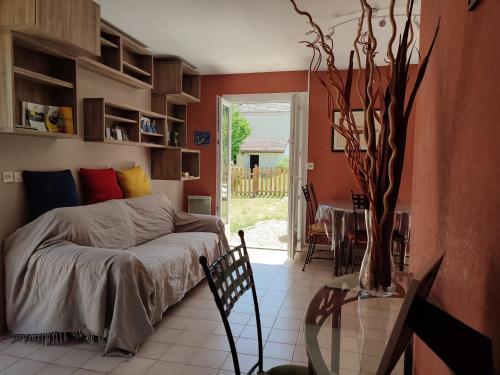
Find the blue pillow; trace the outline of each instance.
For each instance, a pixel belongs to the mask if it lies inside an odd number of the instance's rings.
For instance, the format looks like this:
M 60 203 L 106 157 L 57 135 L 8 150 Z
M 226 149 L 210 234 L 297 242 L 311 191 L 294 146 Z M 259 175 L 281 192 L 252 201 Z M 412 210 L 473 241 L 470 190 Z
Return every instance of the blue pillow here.
M 80 204 L 76 186 L 74 179 L 70 170 L 64 170 L 62 171 L 49 172 L 33 171 L 23 171 L 23 178 L 27 197 L 29 216 L 30 222 L 46 212 L 59 207 L 64 207 L 77 206 Z

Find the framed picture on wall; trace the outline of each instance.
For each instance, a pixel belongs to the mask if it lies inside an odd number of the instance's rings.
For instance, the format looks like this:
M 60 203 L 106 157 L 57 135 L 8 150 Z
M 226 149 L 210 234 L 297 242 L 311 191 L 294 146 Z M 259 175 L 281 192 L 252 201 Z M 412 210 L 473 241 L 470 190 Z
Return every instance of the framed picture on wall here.
M 340 134 L 332 127 L 331 132 L 331 152 L 343 152 L 346 145 L 346 141 L 344 137 Z M 363 127 L 364 119 L 364 110 L 354 110 L 353 113 L 354 120 L 357 126 L 360 137 L 361 145 L 361 150 L 366 151 L 366 144 L 363 133 L 364 131 Z M 379 123 L 376 123 L 376 130 L 377 142 L 380 132 L 381 128 Z M 338 123 L 339 117 L 340 115 L 338 111 L 335 111 L 334 119 L 335 123 Z

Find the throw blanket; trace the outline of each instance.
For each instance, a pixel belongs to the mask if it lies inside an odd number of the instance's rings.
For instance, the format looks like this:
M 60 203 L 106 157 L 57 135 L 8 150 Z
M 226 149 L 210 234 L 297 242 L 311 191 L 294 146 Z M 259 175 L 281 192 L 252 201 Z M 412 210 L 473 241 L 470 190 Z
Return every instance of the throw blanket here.
M 175 212 L 167 198 L 161 194 L 146 197 L 112 201 L 86 206 L 54 209 L 16 231 L 5 241 L 6 283 L 6 311 L 8 328 L 14 337 L 46 343 L 63 341 L 67 335 L 86 336 L 89 340 L 100 338 L 106 339 L 105 355 L 126 355 L 136 353 L 140 345 L 154 331 L 153 326 L 169 305 L 178 301 L 186 291 L 186 285 L 193 286 L 202 279 L 202 271 L 178 273 L 180 267 L 199 267 L 192 263 L 202 254 L 214 260 L 228 249 L 222 222 L 216 217 Z M 179 251 L 192 252 L 191 257 L 182 256 L 175 266 L 169 267 Z M 152 252 L 160 257 L 167 253 L 166 261 L 149 261 Z M 165 280 L 177 280 L 173 287 L 164 286 Z M 161 294 L 168 292 L 175 293 L 175 299 Z M 186 245 L 186 239 L 194 242 L 196 246 Z M 211 232 L 185 234 L 180 232 Z

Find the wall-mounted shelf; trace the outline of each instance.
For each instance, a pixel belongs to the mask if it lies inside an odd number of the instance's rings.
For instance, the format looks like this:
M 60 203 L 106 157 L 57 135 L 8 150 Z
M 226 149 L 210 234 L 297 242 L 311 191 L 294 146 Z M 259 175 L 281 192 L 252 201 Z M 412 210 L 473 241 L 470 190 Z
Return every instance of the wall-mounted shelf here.
M 151 150 L 151 178 L 159 180 L 176 180 L 181 181 L 196 180 L 200 178 L 200 151 L 187 149 L 178 147 L 167 147 L 166 149 L 158 150 Z
M 2 31 L 0 35 L 0 50 L 2 54 L 0 60 L 0 70 L 3 74 L 4 79 L 0 78 L 0 89 L 2 93 L 9 93 L 0 95 L 0 132 L 5 134 L 28 135 L 56 138 L 78 138 L 76 82 L 76 64 L 74 59 L 64 57 L 59 54 L 42 50 L 40 44 L 21 34 L 9 31 Z M 72 133 L 61 133 L 29 129 L 29 125 L 24 125 L 23 102 L 36 104 L 47 107 L 71 107 L 72 125 Z
M 170 102 L 177 104 L 186 104 L 200 101 L 200 92 L 201 84 L 199 72 L 194 68 L 182 61 L 178 60 L 172 60 L 160 58 L 154 58 L 154 84 L 153 93 L 157 95 L 162 94 L 167 95 Z
M 138 146 L 152 148 L 166 148 L 166 119 L 164 115 L 122 104 L 108 101 L 103 98 L 84 98 L 84 137 L 86 141 L 101 142 L 111 144 Z M 145 118 L 155 122 L 156 132 L 148 132 L 142 129 L 142 120 Z M 118 134 L 118 129 L 122 133 L 121 140 Z
M 96 57 L 80 57 L 78 62 L 79 66 L 116 81 L 138 89 L 152 89 L 153 59 L 152 54 L 145 47 L 134 41 L 112 26 L 104 21 L 101 22 L 100 45 L 101 55 Z
M 170 140 L 167 145 L 177 147 L 187 147 L 187 109 L 185 104 L 181 104 L 173 103 L 167 95 L 164 94 L 152 95 L 152 109 L 155 111 L 166 115 L 167 129 L 171 135 L 174 131 L 177 133 L 178 144 L 174 145 L 172 141 L 173 136 L 170 136 Z

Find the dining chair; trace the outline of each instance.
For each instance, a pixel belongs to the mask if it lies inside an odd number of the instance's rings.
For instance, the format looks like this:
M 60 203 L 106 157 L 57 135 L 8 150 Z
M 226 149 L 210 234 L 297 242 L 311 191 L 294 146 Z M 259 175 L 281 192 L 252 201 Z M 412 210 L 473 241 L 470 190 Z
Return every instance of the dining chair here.
M 356 194 L 351 189 L 351 196 L 353 207 L 353 230 L 347 233 L 347 256 L 345 269 L 348 274 L 349 263 L 351 266 L 351 272 L 354 272 L 354 265 L 355 251 L 358 249 L 366 250 L 367 238 L 366 225 L 361 226 L 361 221 L 359 217 L 360 215 L 364 218 L 364 211 L 369 209 L 369 198 L 364 194 Z M 364 223 L 364 219 L 363 219 L 362 223 Z
M 323 252 L 332 252 L 328 250 L 316 250 L 316 246 L 318 238 L 324 238 L 328 239 L 329 227 L 325 224 L 316 223 L 316 214 L 318 205 L 314 188 L 312 184 L 301 186 L 306 203 L 306 223 L 308 243 L 308 250 L 304 262 L 302 271 L 305 271 L 305 267 L 314 259 L 334 260 L 332 257 L 326 257 L 314 256 L 316 251 Z
M 250 289 L 252 293 L 255 314 L 258 348 L 258 360 L 250 369 L 247 373 L 251 374 L 257 369 L 257 374 L 282 375 L 306 375 L 310 373 L 307 367 L 294 365 L 283 365 L 272 368 L 267 371 L 263 371 L 263 349 L 261 323 L 256 289 L 251 265 L 248 254 L 244 237 L 244 233 L 241 229 L 238 233 L 242 244 L 228 251 L 214 262 L 210 267 L 206 256 L 200 256 L 199 261 L 204 271 L 209 286 L 222 319 L 229 343 L 234 366 L 234 371 L 236 375 L 241 375 L 240 365 L 233 336 L 229 322 L 229 316 L 237 301 Z

